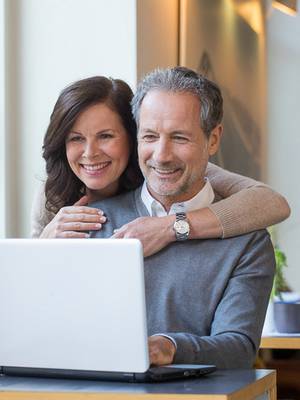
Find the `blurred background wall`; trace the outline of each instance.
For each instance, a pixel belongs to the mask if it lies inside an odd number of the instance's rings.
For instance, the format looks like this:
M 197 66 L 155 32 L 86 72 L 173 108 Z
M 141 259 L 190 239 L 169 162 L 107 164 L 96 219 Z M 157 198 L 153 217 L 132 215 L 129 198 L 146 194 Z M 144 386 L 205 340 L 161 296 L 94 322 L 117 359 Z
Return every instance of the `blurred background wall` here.
M 0 129 L 0 237 L 28 237 L 31 202 L 38 183 L 44 176 L 44 165 L 41 155 L 42 140 L 56 99 L 61 89 L 72 81 L 96 74 L 122 78 L 135 88 L 138 78 L 157 66 L 163 67 L 183 64 L 208 73 L 221 84 L 226 96 L 225 112 L 233 116 L 234 124 L 227 123 L 228 138 L 233 128 L 241 138 L 247 134 L 251 136 L 248 164 L 226 164 L 226 150 L 219 162 L 232 169 L 261 178 L 287 197 L 292 208 L 292 215 L 289 220 L 277 226 L 276 230 L 279 244 L 287 254 L 289 266 L 287 271 L 288 281 L 295 290 L 300 290 L 300 266 L 298 260 L 300 241 L 300 188 L 296 174 L 300 171 L 299 138 L 300 116 L 297 97 L 300 90 L 300 15 L 292 17 L 273 8 L 270 0 L 63 0 L 0 0 Z M 241 146 L 237 144 L 234 160 L 241 159 Z
M 4 179 L 5 173 L 5 147 L 4 149 L 5 137 L 4 112 L 5 106 L 5 95 L 4 86 L 5 84 L 4 67 L 4 11 L 3 0 L 1 0 L 0 3 L 0 88 L 2 88 L 0 91 L 0 237 L 4 237 L 5 233 L 5 192 L 4 194 L 5 183 Z
M 300 81 L 300 5 L 298 0 L 298 14 L 293 17 L 275 9 L 271 10 L 268 15 L 266 27 L 267 45 L 267 137 L 268 144 L 267 149 L 267 182 L 286 196 L 293 212 L 288 220 L 278 225 L 276 230 L 278 243 L 285 252 L 288 259 L 288 267 L 285 272 L 288 282 L 293 289 L 300 291 L 300 186 L 299 182 L 300 160 L 299 152 L 300 146 L 300 108 L 299 103 Z
M 137 35 L 136 39 L 137 43 L 137 78 L 138 80 L 146 73 L 152 70 L 158 66 L 163 67 L 173 66 L 179 64 L 179 36 L 180 0 L 137 0 Z

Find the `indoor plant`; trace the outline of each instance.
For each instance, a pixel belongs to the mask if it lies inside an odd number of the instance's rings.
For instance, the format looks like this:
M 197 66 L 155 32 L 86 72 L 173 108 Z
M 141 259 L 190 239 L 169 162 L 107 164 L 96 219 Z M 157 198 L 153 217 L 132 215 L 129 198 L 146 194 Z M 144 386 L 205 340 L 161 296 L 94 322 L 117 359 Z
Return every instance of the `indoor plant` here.
M 278 246 L 275 245 L 274 249 L 276 266 L 275 273 L 272 290 L 271 295 L 271 299 L 274 299 L 276 297 L 283 301 L 282 292 L 286 292 L 290 291 L 286 281 L 284 277 L 284 270 L 287 266 L 287 262 L 285 253 L 281 250 L 280 250 Z
M 299 296 L 293 294 L 290 289 L 284 277 L 284 270 L 287 266 L 287 261 L 285 253 L 276 246 L 274 248 L 276 264 L 276 268 L 273 285 L 271 296 L 273 300 L 274 315 L 274 319 L 276 330 L 281 333 L 300 333 L 300 307 Z

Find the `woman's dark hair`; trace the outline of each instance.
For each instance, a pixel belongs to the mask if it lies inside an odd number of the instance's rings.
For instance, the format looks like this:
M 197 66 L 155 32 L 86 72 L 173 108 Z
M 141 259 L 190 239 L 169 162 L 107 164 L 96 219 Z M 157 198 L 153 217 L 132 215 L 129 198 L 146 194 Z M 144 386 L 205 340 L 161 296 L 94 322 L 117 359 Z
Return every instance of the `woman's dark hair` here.
M 137 150 L 136 125 L 132 115 L 130 104 L 133 94 L 130 88 L 124 81 L 116 79 L 110 79 L 101 76 L 97 76 L 78 81 L 65 88 L 61 93 L 55 105 L 51 116 L 49 125 L 44 138 L 43 149 L 43 157 L 46 162 L 46 166 L 47 178 L 45 187 L 46 205 L 46 210 L 56 213 L 61 207 L 74 204 L 85 192 L 85 186 L 81 180 L 74 174 L 69 165 L 66 155 L 66 148 L 65 143 L 67 135 L 71 129 L 79 115 L 81 113 L 89 107 L 98 103 L 104 103 L 120 116 L 121 121 L 128 135 L 131 149 L 128 165 L 120 178 L 119 193 L 123 191 L 134 189 L 140 185 L 142 181 L 142 175 L 138 165 Z

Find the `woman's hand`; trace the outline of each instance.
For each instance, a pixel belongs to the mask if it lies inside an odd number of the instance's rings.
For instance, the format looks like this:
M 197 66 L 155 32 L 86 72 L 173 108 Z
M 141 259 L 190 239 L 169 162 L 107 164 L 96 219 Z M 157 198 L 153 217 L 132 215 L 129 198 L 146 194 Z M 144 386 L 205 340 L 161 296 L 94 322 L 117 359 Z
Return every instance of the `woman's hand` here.
M 175 220 L 175 215 L 171 215 L 164 217 L 142 217 L 138 218 L 116 230 L 112 238 L 135 238 L 140 240 L 143 246 L 144 257 L 150 256 L 156 253 L 173 241 L 175 241 L 175 234 L 173 228 Z
M 41 238 L 87 238 L 90 236 L 84 231 L 97 230 L 101 229 L 103 223 L 105 223 L 106 219 L 101 210 L 86 206 L 89 200 L 87 195 L 85 195 L 72 206 L 62 207 L 52 220 L 44 229 L 40 237 Z

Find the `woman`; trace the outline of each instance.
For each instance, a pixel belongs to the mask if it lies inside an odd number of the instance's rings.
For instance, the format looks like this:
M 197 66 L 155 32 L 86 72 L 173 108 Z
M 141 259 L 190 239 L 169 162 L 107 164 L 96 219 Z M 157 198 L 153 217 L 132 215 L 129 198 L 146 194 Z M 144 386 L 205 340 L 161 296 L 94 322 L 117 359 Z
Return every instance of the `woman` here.
M 130 103 L 133 93 L 125 82 L 103 77 L 94 77 L 75 82 L 62 91 L 55 105 L 44 140 L 43 155 L 46 162 L 47 179 L 33 206 L 32 225 L 32 236 L 44 238 L 49 237 L 74 237 L 81 238 L 88 237 L 87 231 L 101 229 L 101 225 L 106 219 L 98 210 L 87 206 L 89 202 L 118 194 L 124 191 L 135 189 L 142 183 L 142 176 L 137 164 L 136 143 L 136 126 L 132 117 Z M 284 198 L 262 183 L 226 171 L 209 163 L 207 174 L 215 192 L 225 199 L 210 206 L 187 214 L 191 225 L 191 238 L 229 237 L 265 227 L 285 219 L 289 214 L 289 207 Z M 146 217 L 132 222 L 121 229 L 114 237 L 137 237 L 143 242 L 145 257 L 155 253 L 175 239 L 171 224 L 166 223 L 170 216 L 160 218 Z M 168 233 L 161 227 L 169 226 Z

